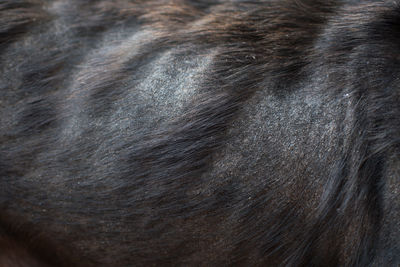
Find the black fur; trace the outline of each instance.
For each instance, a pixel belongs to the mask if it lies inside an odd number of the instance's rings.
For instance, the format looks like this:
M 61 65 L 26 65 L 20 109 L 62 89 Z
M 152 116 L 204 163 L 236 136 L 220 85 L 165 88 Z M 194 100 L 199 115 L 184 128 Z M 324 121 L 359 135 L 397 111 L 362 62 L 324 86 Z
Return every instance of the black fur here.
M 399 77 L 400 3 L 391 1 L 344 1 L 292 0 L 240 1 L 58 0 L 2 0 L 0 8 L 0 249 L 0 266 L 100 266 L 196 265 L 213 266 L 397 266 L 400 262 L 400 201 L 398 196 L 400 165 L 399 155 L 400 133 Z

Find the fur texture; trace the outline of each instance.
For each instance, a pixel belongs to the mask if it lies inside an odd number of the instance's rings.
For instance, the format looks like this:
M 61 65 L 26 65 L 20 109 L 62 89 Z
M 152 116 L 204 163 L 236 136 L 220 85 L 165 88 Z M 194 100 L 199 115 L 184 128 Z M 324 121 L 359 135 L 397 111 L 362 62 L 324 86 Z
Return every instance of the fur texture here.
M 0 249 L 0 266 L 227 266 L 398 266 L 400 262 L 400 202 L 399 198 L 400 150 L 400 56 L 400 7 L 398 1 L 238 0 L 227 1 L 189 0 L 53 0 L 0 0 Z

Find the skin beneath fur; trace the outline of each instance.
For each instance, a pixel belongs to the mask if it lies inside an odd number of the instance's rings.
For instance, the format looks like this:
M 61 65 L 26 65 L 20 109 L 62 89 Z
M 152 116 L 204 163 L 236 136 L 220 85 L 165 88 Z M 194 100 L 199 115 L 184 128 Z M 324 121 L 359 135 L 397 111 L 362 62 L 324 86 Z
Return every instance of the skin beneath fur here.
M 399 198 L 400 152 L 400 3 L 396 1 L 238 0 L 153 0 L 1 0 L 0 6 L 0 266 L 228 266 L 398 266 L 400 262 L 400 202 Z

